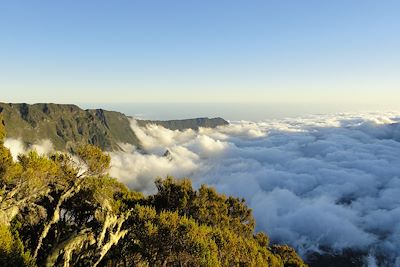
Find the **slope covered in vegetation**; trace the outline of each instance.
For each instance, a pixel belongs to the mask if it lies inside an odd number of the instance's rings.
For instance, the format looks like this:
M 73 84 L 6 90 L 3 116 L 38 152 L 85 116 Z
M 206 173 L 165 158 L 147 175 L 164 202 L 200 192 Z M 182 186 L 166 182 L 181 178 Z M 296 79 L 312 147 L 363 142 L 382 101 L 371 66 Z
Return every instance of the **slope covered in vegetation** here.
M 66 154 L 55 154 L 49 157 L 39 155 L 35 152 L 19 156 L 18 161 L 13 161 L 10 151 L 2 145 L 5 134 L 3 124 L 0 125 L 0 266 L 7 266 L 306 266 L 291 247 L 278 245 L 270 246 L 268 238 L 264 233 L 254 233 L 255 222 L 252 213 L 243 200 L 219 194 L 212 188 L 204 186 L 197 190 L 193 189 L 189 180 L 175 180 L 171 177 L 156 182 L 158 192 L 150 196 L 145 196 L 129 189 L 109 176 L 107 172 L 110 162 L 110 157 L 94 146 L 86 145 L 77 150 L 76 156 L 72 157 Z
M 0 112 L 4 119 L 7 132 L 9 137 L 19 139 L 28 145 L 47 139 L 51 141 L 57 151 L 72 151 L 76 148 L 77 144 L 90 144 L 95 145 L 107 151 L 116 151 L 121 150 L 120 144 L 123 143 L 132 145 L 140 149 L 142 144 L 130 126 L 131 118 L 122 113 L 100 109 L 92 109 L 84 110 L 75 105 L 57 104 L 46 103 L 38 104 L 14 104 L 0 103 Z M 196 130 L 200 127 L 214 128 L 220 125 L 225 125 L 229 123 L 221 118 L 208 119 L 210 118 L 200 118 L 196 119 L 163 121 L 150 121 L 138 120 L 139 126 L 145 126 L 149 124 L 156 124 L 172 130 L 182 130 L 190 128 Z
M 101 109 L 89 110 L 84 110 L 75 105 L 47 104 L 10 104 L 0 103 L 0 111 L 5 121 L 7 132 L 9 137 L 21 139 L 25 144 L 31 144 L 44 139 L 49 139 L 57 150 L 63 151 L 68 150 L 81 143 L 95 145 L 107 150 L 120 150 L 119 143 L 128 143 L 140 148 L 140 142 L 130 127 L 130 120 L 123 114 L 118 112 L 106 111 Z

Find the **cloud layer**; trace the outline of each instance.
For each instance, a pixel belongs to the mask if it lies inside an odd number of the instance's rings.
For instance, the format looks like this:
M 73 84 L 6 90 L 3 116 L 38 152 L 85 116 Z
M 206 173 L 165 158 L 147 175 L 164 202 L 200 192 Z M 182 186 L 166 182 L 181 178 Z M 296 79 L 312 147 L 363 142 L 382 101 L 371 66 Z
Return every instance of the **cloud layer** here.
M 245 198 L 253 209 L 259 230 L 265 230 L 273 240 L 292 244 L 302 253 L 318 250 L 320 246 L 327 246 L 339 250 L 346 248 L 368 249 L 371 253 L 384 255 L 394 261 L 400 256 L 400 152 L 400 126 L 395 124 L 400 118 L 395 114 L 341 114 L 333 116 L 310 116 L 305 118 L 267 121 L 255 123 L 246 121 L 234 122 L 229 126 L 213 129 L 201 129 L 198 133 L 190 130 L 182 132 L 169 130 L 153 125 L 140 129 L 133 120 L 132 126 L 149 154 L 142 154 L 135 151 L 112 153 L 112 174 L 131 187 L 150 193 L 155 189 L 152 181 L 158 176 L 173 175 L 179 177 L 191 177 L 196 186 L 205 183 L 215 186 L 220 191 Z M 167 149 L 169 155 L 163 156 Z
M 373 266 L 374 255 L 383 255 L 394 265 L 400 265 L 400 177 L 400 123 L 400 113 L 380 114 L 342 114 L 326 116 L 312 116 L 295 119 L 271 120 L 256 123 L 241 121 L 216 129 L 201 129 L 197 132 L 190 130 L 181 132 L 169 130 L 154 124 L 140 129 L 133 120 L 132 126 L 147 152 L 143 154 L 127 144 L 124 152 L 112 152 L 112 165 L 111 174 L 132 188 L 148 193 L 156 191 L 153 182 L 155 178 L 170 175 L 177 177 L 190 177 L 196 187 L 204 183 L 214 186 L 221 192 L 245 198 L 254 212 L 258 230 L 265 230 L 274 241 L 287 243 L 296 247 L 300 253 L 318 251 L 322 245 L 335 249 L 354 248 L 369 251 L 371 255 L 368 259 Z M 15 140 L 7 140 L 5 144 L 13 149 L 15 154 L 25 149 Z M 45 142 L 36 148 L 47 152 L 51 144 Z

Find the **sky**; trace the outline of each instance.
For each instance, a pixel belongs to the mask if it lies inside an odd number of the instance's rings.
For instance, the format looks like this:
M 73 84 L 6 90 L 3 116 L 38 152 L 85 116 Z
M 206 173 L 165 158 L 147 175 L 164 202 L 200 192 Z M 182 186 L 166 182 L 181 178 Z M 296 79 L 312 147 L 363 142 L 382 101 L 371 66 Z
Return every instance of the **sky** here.
M 266 103 L 323 104 L 381 108 L 394 108 L 400 98 L 400 1 L 384 1 L 356 0 L 318 1 L 309 0 L 297 1 L 227 1 L 223 0 L 183 1 L 113 1 L 93 0 L 49 1 L 45 0 L 29 1 L 0 1 L 0 102 L 109 103 Z

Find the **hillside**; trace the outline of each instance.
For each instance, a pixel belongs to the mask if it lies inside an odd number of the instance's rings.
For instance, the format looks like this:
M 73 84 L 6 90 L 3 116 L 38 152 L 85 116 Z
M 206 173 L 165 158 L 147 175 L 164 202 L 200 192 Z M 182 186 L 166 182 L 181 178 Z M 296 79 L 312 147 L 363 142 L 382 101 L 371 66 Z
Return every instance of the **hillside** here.
M 61 150 L 73 148 L 74 144 L 83 143 L 88 143 L 96 145 L 106 150 L 119 150 L 118 142 L 128 143 L 140 147 L 140 142 L 130 127 L 130 123 L 127 117 L 121 113 L 98 109 L 94 110 L 83 110 L 75 105 L 45 104 L 8 104 L 0 103 L 0 110 L 3 115 L 8 137 L 17 138 L 21 138 L 26 144 L 31 144 L 39 140 L 46 139 L 51 140 L 56 149 Z
M 7 132 L 7 136 L 11 138 L 18 138 L 28 145 L 44 139 L 49 139 L 57 150 L 74 150 L 75 144 L 92 144 L 100 147 L 105 150 L 110 151 L 121 150 L 120 143 L 127 143 L 135 146 L 140 149 L 141 147 L 140 141 L 130 126 L 130 117 L 118 112 L 99 109 L 94 109 L 84 110 L 75 105 L 45 103 L 29 105 L 24 103 L 18 104 L 14 104 L 0 103 L 0 112 L 3 115 Z M 181 130 L 190 128 L 196 130 L 200 127 L 214 127 L 229 124 L 224 120 L 220 118 L 213 119 L 201 118 L 197 119 L 166 121 L 139 121 L 139 126 L 144 126 L 152 123 L 160 125 L 173 130 Z

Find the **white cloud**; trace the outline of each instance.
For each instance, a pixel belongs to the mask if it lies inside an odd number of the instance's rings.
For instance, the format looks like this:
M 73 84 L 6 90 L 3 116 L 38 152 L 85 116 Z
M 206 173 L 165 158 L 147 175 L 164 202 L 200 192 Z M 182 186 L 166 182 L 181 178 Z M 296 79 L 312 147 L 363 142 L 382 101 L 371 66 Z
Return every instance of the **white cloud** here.
M 153 179 L 157 176 L 164 177 L 168 174 L 180 177 L 191 177 L 196 186 L 205 183 L 212 185 L 222 192 L 246 198 L 255 215 L 258 229 L 266 231 L 272 239 L 281 242 L 286 242 L 297 247 L 302 252 L 318 249 L 318 245 L 328 246 L 335 249 L 354 248 L 366 249 L 392 257 L 393 263 L 400 254 L 400 228 L 397 223 L 400 219 L 400 137 L 400 126 L 391 124 L 400 121 L 399 115 L 394 113 L 377 114 L 340 114 L 333 116 L 310 116 L 303 118 L 264 121 L 256 123 L 243 121 L 233 122 L 228 126 L 211 129 L 200 129 L 198 133 L 191 130 L 181 132 L 168 130 L 158 126 L 140 128 L 133 122 L 132 127 L 143 143 L 149 154 L 129 153 L 113 153 L 113 174 L 132 187 L 149 192 L 154 192 Z M 167 149 L 172 153 L 167 157 L 162 156 Z
M 4 140 L 4 146 L 8 148 L 10 151 L 15 161 L 18 157 L 18 155 L 26 152 L 26 149 L 22 141 L 18 139 L 8 138 Z
M 29 151 L 34 150 L 38 152 L 40 154 L 46 155 L 55 150 L 51 141 L 47 139 L 41 140 L 36 143 L 29 146 L 27 146 L 23 143 L 21 139 L 7 138 L 6 138 L 4 142 L 5 147 L 9 148 L 12 155 L 15 161 L 17 159 L 19 154 L 23 154 L 28 152 Z
M 40 154 L 44 154 L 45 155 L 49 154 L 49 153 L 54 151 L 54 149 L 53 145 L 51 141 L 47 139 L 43 140 L 42 140 L 37 143 L 32 145 L 31 148 L 31 149 L 36 151 Z

